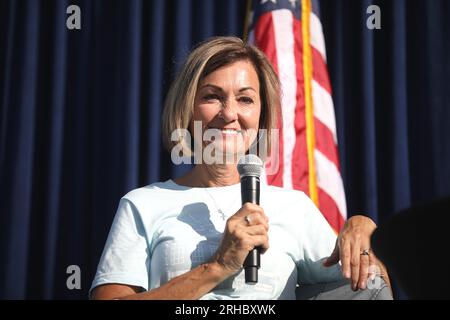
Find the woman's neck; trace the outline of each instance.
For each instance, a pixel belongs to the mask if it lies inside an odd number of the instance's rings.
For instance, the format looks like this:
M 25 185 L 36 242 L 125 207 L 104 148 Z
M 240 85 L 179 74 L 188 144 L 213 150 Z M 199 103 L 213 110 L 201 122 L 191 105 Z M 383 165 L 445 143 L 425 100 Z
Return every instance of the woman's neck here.
M 198 164 L 190 171 L 185 175 L 174 180 L 178 184 L 191 187 L 214 187 L 227 186 L 239 183 L 240 179 L 239 174 L 237 170 L 236 164 L 224 165 L 212 165 Z

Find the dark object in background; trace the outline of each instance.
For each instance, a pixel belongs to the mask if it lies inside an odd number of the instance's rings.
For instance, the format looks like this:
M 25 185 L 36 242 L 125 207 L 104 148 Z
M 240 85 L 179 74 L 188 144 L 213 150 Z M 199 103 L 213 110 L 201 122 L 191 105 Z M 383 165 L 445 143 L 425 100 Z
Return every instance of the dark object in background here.
M 372 245 L 374 252 L 385 264 L 389 272 L 398 282 L 410 299 L 450 299 L 450 261 L 449 257 L 450 213 L 450 198 L 445 198 L 426 204 L 416 206 L 403 210 L 386 222 L 377 228 L 372 237 Z

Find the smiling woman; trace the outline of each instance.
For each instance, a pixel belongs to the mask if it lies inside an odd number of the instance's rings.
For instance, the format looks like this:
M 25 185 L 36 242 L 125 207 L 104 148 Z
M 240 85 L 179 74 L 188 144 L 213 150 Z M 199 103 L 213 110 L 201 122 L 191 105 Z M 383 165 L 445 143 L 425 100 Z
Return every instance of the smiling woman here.
M 352 218 L 341 233 L 337 242 L 334 232 L 312 201 L 300 191 L 283 189 L 261 183 L 261 205 L 246 203 L 242 205 L 240 199 L 240 178 L 235 161 L 222 162 L 224 156 L 248 153 L 252 143 L 260 144 L 250 132 L 258 130 L 274 130 L 280 101 L 280 88 L 277 76 L 267 59 L 259 50 L 234 37 L 211 38 L 194 49 L 168 93 L 163 116 L 164 142 L 169 150 L 181 143 L 184 151 L 192 153 L 192 148 L 185 140 L 173 141 L 173 132 L 184 130 L 190 133 L 199 129 L 201 138 L 194 138 L 195 147 L 211 148 L 220 161 L 196 164 L 193 169 L 184 176 L 131 191 L 121 200 L 91 288 L 91 297 L 100 299 L 296 299 L 296 287 L 300 284 L 336 281 L 351 275 L 354 289 L 366 287 L 369 261 L 374 255 L 360 255 L 360 250 L 370 247 L 370 235 L 374 228 L 374 222 Z M 243 261 L 255 247 L 262 252 L 258 283 L 250 286 L 244 282 Z M 338 266 L 340 240 L 346 243 L 342 248 L 344 271 Z M 333 252 L 331 258 L 324 264 L 325 260 Z M 350 256 L 352 261 L 350 274 Z
M 241 60 L 225 66 L 221 67 L 201 80 L 199 88 L 196 95 L 194 107 L 194 113 L 191 119 L 190 127 L 192 131 L 194 121 L 199 121 L 202 125 L 202 130 L 208 130 L 212 129 L 220 133 L 219 138 L 212 141 L 201 141 L 204 145 L 210 143 L 214 144 L 214 150 L 220 152 L 224 155 L 231 153 L 232 154 L 243 153 L 248 150 L 254 136 L 249 134 L 249 132 L 256 132 L 259 128 L 259 120 L 261 112 L 261 104 L 259 92 L 259 80 L 252 62 Z
M 170 88 L 165 105 L 163 120 L 163 140 L 167 149 L 171 150 L 175 145 L 181 144 L 184 155 L 191 155 L 193 151 L 191 145 L 182 139 L 173 139 L 173 133 L 186 128 L 192 135 L 194 121 L 202 121 L 201 138 L 207 129 L 238 129 L 246 140 L 248 148 L 252 132 L 262 129 L 267 130 L 267 150 L 271 147 L 270 133 L 276 126 L 278 109 L 280 105 L 280 86 L 278 78 L 272 66 L 263 53 L 255 47 L 243 44 L 241 39 L 230 37 L 217 37 L 200 44 L 192 51 L 186 63 Z M 241 117 L 243 127 L 236 127 L 234 123 L 230 125 L 236 117 Z M 200 116 L 206 107 L 207 112 L 201 120 Z M 228 150 L 237 151 L 233 146 L 229 146 Z M 194 144 L 198 140 L 194 134 Z M 257 123 L 249 123 L 250 119 Z

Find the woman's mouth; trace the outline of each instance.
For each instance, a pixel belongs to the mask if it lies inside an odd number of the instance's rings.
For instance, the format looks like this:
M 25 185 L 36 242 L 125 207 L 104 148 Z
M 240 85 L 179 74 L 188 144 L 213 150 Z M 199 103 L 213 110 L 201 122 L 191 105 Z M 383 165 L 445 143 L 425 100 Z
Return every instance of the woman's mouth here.
M 240 133 L 241 132 L 240 130 L 232 129 L 221 129 L 222 134 L 227 135 L 236 135 Z
M 208 127 L 208 129 L 213 129 L 218 130 L 224 135 L 236 135 L 241 133 L 243 131 L 238 129 L 232 128 L 220 128 Z

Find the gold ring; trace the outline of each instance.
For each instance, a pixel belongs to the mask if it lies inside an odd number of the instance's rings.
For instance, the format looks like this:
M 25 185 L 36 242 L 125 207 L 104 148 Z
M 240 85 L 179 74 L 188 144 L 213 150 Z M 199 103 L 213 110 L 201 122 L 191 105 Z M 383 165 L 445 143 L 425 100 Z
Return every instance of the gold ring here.
M 246 217 L 245 215 L 245 220 L 247 223 L 247 225 L 250 225 L 251 224 L 251 220 L 249 215 L 247 215 Z
M 367 256 L 371 255 L 370 254 L 370 247 L 369 249 L 365 249 L 361 251 L 360 255 Z

